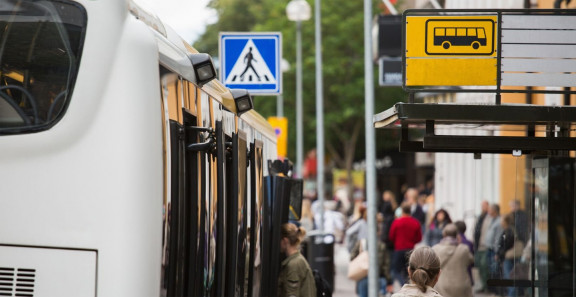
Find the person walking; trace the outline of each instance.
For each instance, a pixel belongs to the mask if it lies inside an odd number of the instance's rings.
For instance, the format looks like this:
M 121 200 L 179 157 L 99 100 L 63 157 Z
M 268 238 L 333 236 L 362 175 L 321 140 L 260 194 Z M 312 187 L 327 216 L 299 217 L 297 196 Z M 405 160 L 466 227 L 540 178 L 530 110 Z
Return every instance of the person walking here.
M 456 225 L 458 232 L 458 242 L 464 244 L 468 247 L 471 254 L 474 254 L 474 243 L 473 243 L 466 237 L 465 233 L 467 229 L 466 223 L 464 221 L 460 220 L 453 223 Z
M 455 224 L 447 224 L 443 231 L 443 239 L 437 244 L 431 247 L 440 259 L 442 273 L 435 287 L 436 290 L 446 297 L 473 297 L 471 280 L 468 274 L 468 267 L 472 264 L 474 259 L 467 246 L 458 242 L 458 230 Z
M 521 209 L 520 201 L 516 199 L 512 201 L 511 200 L 510 205 L 512 218 L 514 219 L 512 223 L 515 229 L 517 237 L 523 244 L 527 243 L 530 233 L 530 221 L 527 212 Z
M 301 241 L 305 237 L 306 233 L 305 229 L 297 226 L 291 223 L 282 224 L 281 233 L 281 241 L 280 248 L 282 253 L 287 257 L 281 264 L 281 268 L 278 281 L 278 291 L 280 297 L 296 296 L 301 297 L 316 297 L 316 289 L 315 280 L 311 269 L 308 263 L 299 250 Z
M 502 268 L 503 274 L 503 278 L 507 279 L 511 279 L 511 273 L 514 267 L 515 262 L 519 262 L 523 252 L 524 246 L 522 242 L 516 234 L 516 231 L 514 227 L 514 219 L 512 214 L 509 214 L 502 217 L 501 224 L 503 231 L 499 238 L 498 245 L 496 253 L 497 261 Z M 516 296 L 516 287 L 508 287 L 506 296 Z
M 443 238 L 443 234 L 442 232 L 445 226 L 453 222 L 452 221 L 447 211 L 443 209 L 439 209 L 434 215 L 434 217 L 429 226 L 425 234 L 424 243 L 431 247 L 435 245 L 440 242 Z
M 379 278 L 379 287 L 380 293 L 384 295 L 388 291 L 392 291 L 392 280 L 390 277 L 390 257 L 388 254 L 388 250 L 383 242 L 378 241 L 378 256 Z M 350 253 L 350 261 L 357 257 L 362 251 L 368 251 L 367 242 L 367 238 L 360 238 L 357 242 L 353 248 Z M 368 277 L 365 277 L 357 281 L 356 287 L 356 291 L 359 297 L 368 297 Z
M 465 222 L 460 220 L 461 221 L 457 221 L 453 224 L 457 226 L 458 232 L 458 242 L 467 246 L 471 254 L 474 256 L 474 250 L 473 246 L 474 244 L 470 241 L 468 240 L 465 234 L 467 228 Z M 474 286 L 474 279 L 472 275 L 472 270 L 473 264 L 472 264 L 468 266 L 468 274 L 471 281 L 472 286 Z
M 406 191 L 405 195 L 405 199 L 404 201 L 406 202 L 410 205 L 411 209 L 411 216 L 418 220 L 423 230 L 425 225 L 426 219 L 426 215 L 418 201 L 419 191 L 415 188 L 410 188 Z
M 489 262 L 488 256 L 489 244 L 487 240 L 487 236 L 488 230 L 492 223 L 492 217 L 488 215 L 488 213 L 490 206 L 488 201 L 484 200 L 481 205 L 481 213 L 477 219 L 474 231 L 474 248 L 475 264 L 478 269 L 479 275 L 478 281 L 479 283 L 479 289 L 475 292 L 480 293 L 486 293 L 487 289 L 486 282 L 489 275 Z
M 324 200 L 323 205 L 320 204 L 319 200 L 316 200 L 311 207 L 313 213 L 314 221 L 314 225 L 316 229 L 320 229 L 320 225 L 322 224 L 324 232 L 334 234 L 336 242 L 340 242 L 344 236 L 345 222 L 345 218 L 343 214 L 336 210 L 337 202 L 330 200 Z M 320 207 L 324 207 L 324 220 L 322 223 L 322 218 L 320 212 Z
M 394 193 L 388 190 L 383 192 L 382 197 L 382 202 L 379 208 L 379 212 L 381 215 L 382 219 L 380 236 L 380 240 L 385 243 L 388 249 L 392 249 L 392 245 L 389 241 L 389 233 L 392 223 L 395 218 L 395 211 L 398 207 Z
M 486 258 L 489 264 L 489 278 L 493 278 L 500 279 L 502 275 L 501 274 L 501 268 L 500 264 L 497 260 L 497 256 L 496 253 L 498 249 L 499 241 L 501 235 L 503 231 L 502 224 L 501 226 L 500 208 L 498 204 L 490 205 L 488 214 L 491 218 L 491 222 L 486 235 L 486 243 L 488 247 Z M 498 291 L 496 287 L 491 290 L 494 292 Z
M 417 219 L 416 219 L 411 216 L 410 205 L 407 203 L 402 203 L 402 216 L 399 218 L 393 221 L 390 231 L 389 236 L 390 241 L 393 243 L 394 249 L 392 256 L 392 275 L 394 279 L 399 281 L 400 285 L 404 285 L 407 279 L 406 262 L 408 252 L 413 249 L 416 244 L 422 240 L 421 226 Z
M 481 202 L 481 212 L 476 221 L 476 223 L 474 229 L 474 250 L 476 251 L 478 250 L 482 234 L 485 233 L 483 230 L 484 221 L 487 216 L 489 207 L 489 202 L 485 200 Z
M 360 217 L 356 220 L 346 229 L 345 233 L 345 237 L 346 247 L 350 253 L 360 239 L 367 239 L 368 235 L 367 210 L 366 206 L 363 204 L 359 206 L 359 215 Z
M 441 293 L 433 288 L 438 281 L 440 274 L 440 261 L 438 257 L 430 247 L 423 246 L 413 250 L 411 254 L 408 263 L 408 273 L 411 283 L 403 285 L 399 292 L 392 295 L 392 297 L 442 297 Z

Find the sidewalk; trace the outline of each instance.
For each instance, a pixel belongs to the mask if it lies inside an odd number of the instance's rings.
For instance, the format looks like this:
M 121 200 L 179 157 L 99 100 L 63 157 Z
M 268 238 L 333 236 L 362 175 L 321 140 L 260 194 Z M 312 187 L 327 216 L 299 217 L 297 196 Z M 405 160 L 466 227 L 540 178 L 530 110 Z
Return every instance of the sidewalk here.
M 355 282 L 347 278 L 347 272 L 349 260 L 349 254 L 344 244 L 336 244 L 334 247 L 334 256 L 336 276 L 335 277 L 335 290 L 332 297 L 352 297 L 357 296 L 355 292 Z

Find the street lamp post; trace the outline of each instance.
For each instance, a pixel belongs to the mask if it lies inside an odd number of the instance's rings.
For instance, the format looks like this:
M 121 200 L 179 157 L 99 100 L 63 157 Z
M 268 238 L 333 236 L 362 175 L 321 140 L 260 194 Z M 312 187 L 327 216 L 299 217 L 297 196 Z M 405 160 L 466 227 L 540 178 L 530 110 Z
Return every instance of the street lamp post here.
M 302 177 L 303 165 L 303 121 L 302 98 L 302 65 L 301 32 L 301 22 L 311 19 L 311 9 L 309 4 L 304 0 L 291 0 L 287 6 L 286 11 L 289 20 L 296 22 L 297 29 L 296 34 L 296 172 L 298 177 Z
M 369 259 L 370 263 L 378 263 L 377 242 L 378 242 L 377 231 L 377 204 L 375 192 L 376 188 L 376 175 L 375 160 L 376 156 L 375 147 L 375 135 L 374 126 L 372 118 L 374 114 L 374 89 L 372 45 L 372 1 L 368 0 L 364 0 L 364 35 L 365 81 L 365 105 L 366 171 L 366 191 L 368 206 L 368 243 Z M 369 267 L 368 283 L 369 287 L 368 296 L 373 297 L 378 297 L 379 269 L 373 265 Z
M 317 142 L 316 146 L 317 152 L 317 192 L 318 200 L 321 206 L 320 209 L 320 222 L 319 230 L 322 234 L 324 231 L 324 195 L 325 197 L 324 188 L 324 133 L 323 94 L 322 65 L 321 23 L 321 0 L 315 0 L 315 35 L 316 67 L 315 71 L 316 75 L 316 132 Z

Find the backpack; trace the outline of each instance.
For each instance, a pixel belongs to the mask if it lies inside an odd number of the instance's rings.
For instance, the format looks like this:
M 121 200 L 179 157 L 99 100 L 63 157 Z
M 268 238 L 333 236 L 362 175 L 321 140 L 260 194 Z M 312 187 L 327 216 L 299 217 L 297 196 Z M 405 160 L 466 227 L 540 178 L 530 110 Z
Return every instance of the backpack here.
M 318 297 L 332 297 L 332 289 L 328 281 L 323 278 L 317 269 L 314 269 L 313 272 L 317 294 L 315 295 Z

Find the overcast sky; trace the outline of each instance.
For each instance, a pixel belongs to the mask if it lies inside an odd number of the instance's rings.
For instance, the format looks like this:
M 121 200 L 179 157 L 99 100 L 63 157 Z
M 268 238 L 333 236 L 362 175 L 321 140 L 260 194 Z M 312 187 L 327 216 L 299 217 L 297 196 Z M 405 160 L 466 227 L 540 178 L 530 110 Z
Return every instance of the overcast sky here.
M 134 0 L 144 8 L 156 14 L 160 19 L 171 27 L 188 42 L 194 43 L 205 30 L 206 25 L 216 22 L 216 15 L 214 11 L 207 8 L 206 6 L 209 0 Z

